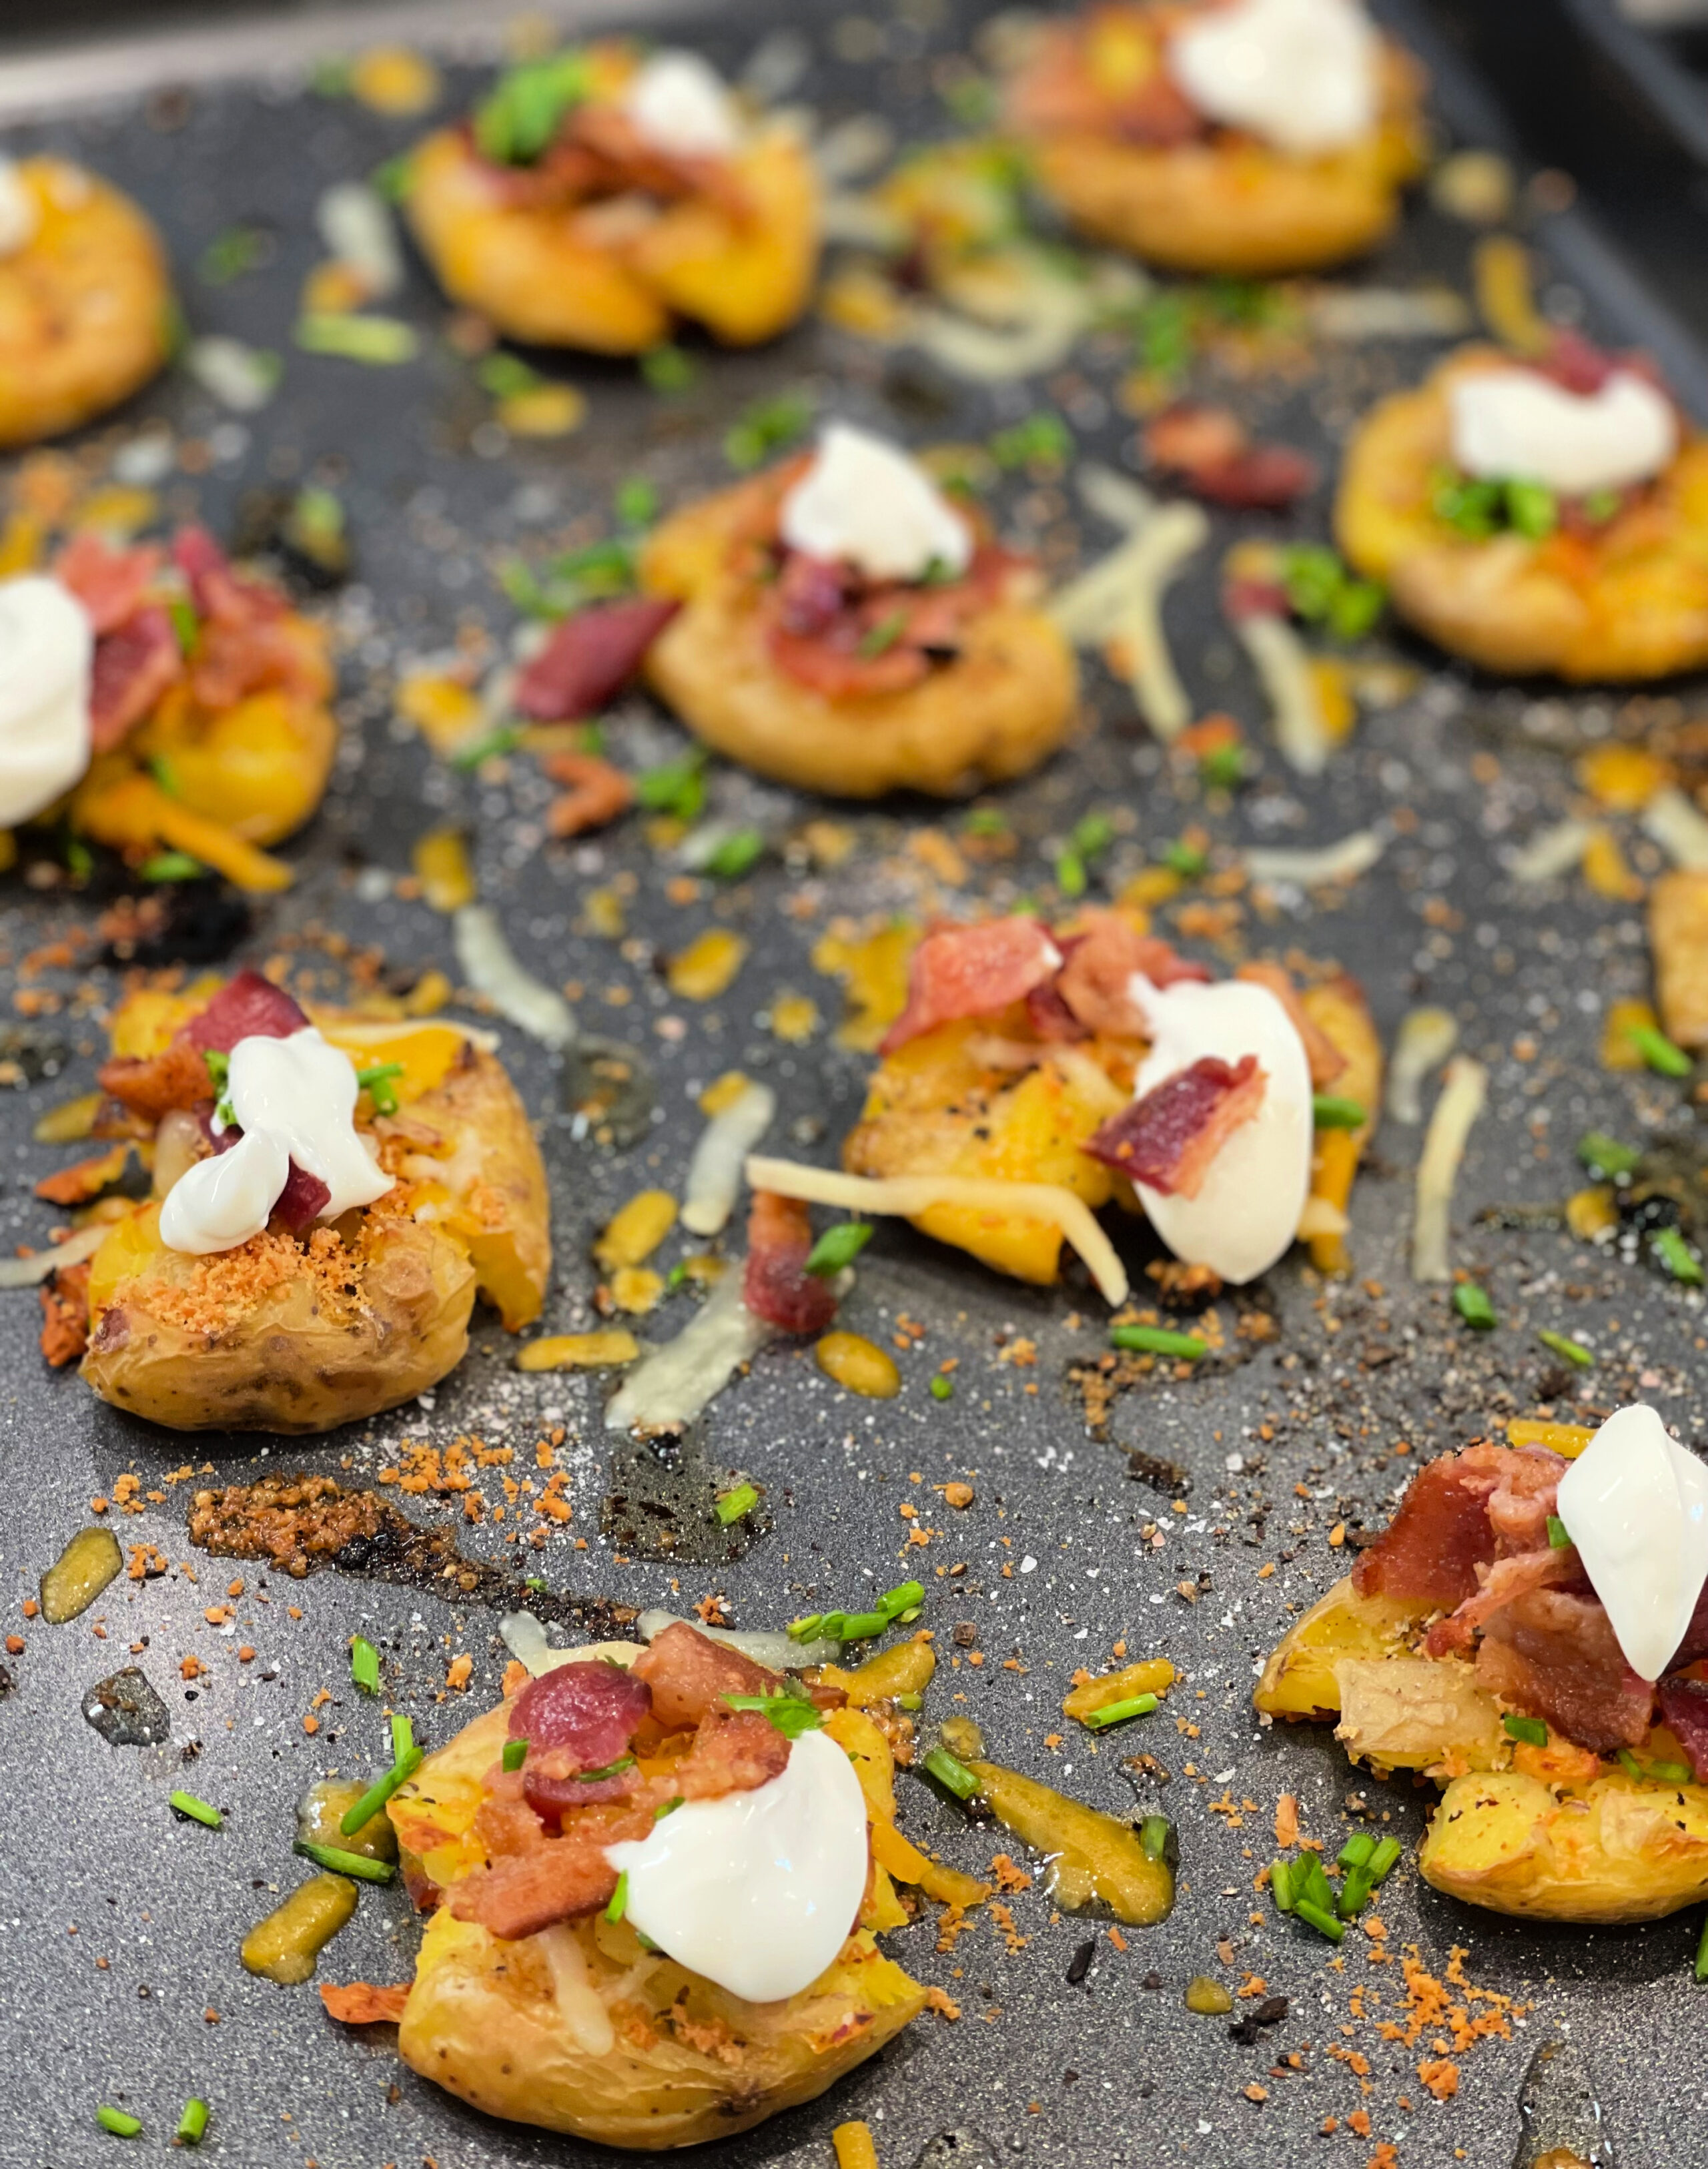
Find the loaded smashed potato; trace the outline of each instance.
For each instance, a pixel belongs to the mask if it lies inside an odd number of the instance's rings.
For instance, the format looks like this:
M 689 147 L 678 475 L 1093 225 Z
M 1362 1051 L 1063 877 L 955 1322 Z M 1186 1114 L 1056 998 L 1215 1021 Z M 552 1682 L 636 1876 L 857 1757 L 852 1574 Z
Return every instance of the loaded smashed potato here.
M 750 123 L 705 62 L 686 52 L 660 51 L 644 59 L 631 45 L 609 41 L 526 63 L 506 73 L 467 123 L 430 136 L 411 157 L 405 216 L 448 294 L 517 339 L 615 354 L 638 354 L 665 344 L 679 318 L 691 319 L 728 345 L 749 345 L 773 337 L 798 318 L 808 301 L 819 253 L 819 189 L 813 166 L 798 136 L 784 123 Z
M 1117 3 L 1041 26 L 1008 83 L 1008 125 L 1026 147 L 1039 185 L 1081 231 L 1158 264 L 1181 270 L 1259 277 L 1332 265 L 1367 252 L 1396 225 L 1403 187 L 1423 169 L 1422 73 L 1406 53 L 1379 36 L 1350 0 L 1235 0 L 1232 5 Z
M 1641 1406 L 1620 1410 L 1596 1434 L 1539 1425 L 1566 1450 L 1481 1442 L 1428 1463 L 1413 1479 L 1391 1523 L 1347 1576 L 1296 1622 L 1268 1662 L 1254 1699 L 1265 1716 L 1335 1720 L 1349 1757 L 1382 1772 L 1416 1770 L 1444 1788 L 1418 1857 L 1422 1874 L 1438 1889 L 1499 1911 L 1587 1922 L 1654 1919 L 1708 1895 L 1708 1610 L 1700 1537 L 1700 1467 L 1668 1438 L 1653 1411 Z
M 47 1180 L 43 1195 L 95 1207 L 86 1263 L 60 1271 L 47 1298 L 57 1361 L 83 1352 L 82 1376 L 104 1401 L 172 1428 L 318 1432 L 400 1404 L 436 1383 L 463 1356 L 476 1292 L 492 1302 L 513 1331 L 538 1314 L 550 1270 L 547 1192 L 540 1155 L 522 1106 L 499 1063 L 475 1036 L 438 1021 L 391 1026 L 331 1011 L 312 1021 L 286 992 L 251 971 L 220 987 L 207 982 L 181 994 L 136 992 L 116 1014 L 93 1131 L 110 1148 Z M 152 1175 L 146 1199 L 113 1195 L 134 1146 Z
M 1570 680 L 1657 679 L 1708 660 L 1708 448 L 1687 424 L 1645 361 L 1603 353 L 1574 333 L 1559 333 L 1545 352 L 1521 359 L 1480 345 L 1449 355 L 1419 387 L 1380 402 L 1348 444 L 1334 514 L 1340 546 L 1359 573 L 1387 584 L 1398 613 L 1445 649 L 1503 675 L 1544 673 Z
M 864 798 L 907 787 L 947 797 L 1027 773 L 1060 744 L 1074 717 L 1078 681 L 1070 648 L 1037 604 L 1040 582 L 1033 562 L 1000 546 L 973 508 L 947 498 L 904 453 L 861 430 L 835 424 L 817 450 L 686 508 L 654 530 L 642 556 L 643 585 L 681 606 L 650 648 L 645 669 L 654 687 L 700 738 L 733 759 L 799 787 Z

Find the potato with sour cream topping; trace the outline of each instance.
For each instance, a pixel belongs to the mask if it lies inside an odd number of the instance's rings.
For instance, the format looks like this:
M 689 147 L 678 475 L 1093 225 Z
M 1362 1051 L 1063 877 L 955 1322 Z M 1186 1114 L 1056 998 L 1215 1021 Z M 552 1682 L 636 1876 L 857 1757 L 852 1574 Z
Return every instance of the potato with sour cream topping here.
M 21 445 L 63 434 L 107 412 L 132 395 L 164 367 L 172 349 L 173 304 L 164 252 L 152 226 L 128 196 L 66 160 L 44 156 L 14 163 L 0 158 L 0 446 Z

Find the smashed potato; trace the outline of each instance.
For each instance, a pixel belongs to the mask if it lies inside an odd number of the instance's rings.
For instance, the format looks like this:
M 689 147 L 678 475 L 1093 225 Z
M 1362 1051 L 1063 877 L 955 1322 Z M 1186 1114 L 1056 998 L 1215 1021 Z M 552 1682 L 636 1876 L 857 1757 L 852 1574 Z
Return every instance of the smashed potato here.
M 1551 674 L 1572 681 L 1660 678 L 1708 662 L 1708 440 L 1687 434 L 1669 468 L 1602 525 L 1586 531 L 1561 525 L 1540 541 L 1512 531 L 1476 541 L 1459 533 L 1433 509 L 1436 477 L 1450 456 L 1449 386 L 1463 375 L 1511 365 L 1510 357 L 1491 347 L 1472 345 L 1449 356 L 1419 386 L 1378 402 L 1348 445 L 1334 514 L 1337 540 L 1348 559 L 1363 576 L 1386 582 L 1400 615 L 1443 648 L 1501 675 Z

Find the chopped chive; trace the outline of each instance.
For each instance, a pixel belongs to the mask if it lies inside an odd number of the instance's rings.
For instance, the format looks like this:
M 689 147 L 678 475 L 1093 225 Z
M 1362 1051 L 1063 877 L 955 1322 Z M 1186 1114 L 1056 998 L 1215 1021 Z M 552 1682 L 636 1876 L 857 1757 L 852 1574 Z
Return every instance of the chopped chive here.
M 1655 1229 L 1651 1237 L 1652 1247 L 1673 1279 L 1684 1285 L 1703 1286 L 1705 1278 L 1703 1265 L 1690 1248 L 1679 1227 L 1670 1226 Z
M 675 1796 L 659 1804 L 655 1810 L 654 1818 L 655 1822 L 673 1813 L 685 1804 L 685 1796 Z
M 155 883 L 191 881 L 200 877 L 205 870 L 201 862 L 187 853 L 170 850 L 151 855 L 138 869 L 143 879 Z
M 1113 841 L 1116 834 L 1113 823 L 1104 815 L 1094 813 L 1081 818 L 1076 825 L 1070 839 L 1071 847 L 1088 861 L 1102 855 Z
M 376 1645 L 359 1634 L 352 1641 L 350 1651 L 350 1668 L 353 1682 L 362 1692 L 371 1694 L 377 1693 L 380 1682 L 380 1657 Z
M 1708 1916 L 1705 1916 L 1703 1927 L 1699 1942 L 1694 1968 L 1694 1978 L 1700 1983 L 1708 1980 Z
M 1196 877 L 1204 871 L 1208 863 L 1207 855 L 1201 848 L 1180 840 L 1169 843 L 1162 855 L 1163 864 L 1170 870 L 1188 878 Z
M 216 1831 L 223 1828 L 223 1818 L 220 1810 L 189 1792 L 174 1790 L 169 1796 L 169 1805 L 181 1816 Z
M 540 1591 L 545 1590 L 548 1585 L 547 1580 L 544 1576 L 529 1576 L 525 1579 L 524 1585 L 531 1590 Z
M 640 773 L 634 780 L 637 801 L 645 810 L 670 815 L 684 821 L 693 820 L 705 804 L 704 753 L 697 749 L 679 759 Z
M 1284 1913 L 1292 1911 L 1294 1904 L 1293 1886 L 1293 1869 L 1285 1860 L 1278 1857 L 1271 1867 L 1271 1889 L 1278 1909 Z
M 665 1288 L 667 1292 L 674 1292 L 685 1284 L 688 1277 L 686 1261 L 679 1261 L 671 1266 L 665 1276 Z
M 1083 1722 L 1092 1730 L 1100 1730 L 1132 1719 L 1150 1714 L 1159 1707 L 1159 1697 L 1154 1693 L 1148 1692 L 1104 1705 L 1086 1713 Z
M 1657 1073 L 1677 1079 L 1690 1076 L 1694 1066 L 1691 1058 L 1657 1028 L 1645 1024 L 1629 1026 L 1625 1036 L 1649 1068 Z
M 1336 1898 L 1335 1911 L 1338 1917 L 1343 1920 L 1354 1920 L 1371 1895 L 1372 1886 L 1367 1868 L 1358 1868 L 1348 1873 Z
M 1577 1367 L 1585 1368 L 1593 1367 L 1596 1360 L 1593 1351 L 1581 1343 L 1551 1330 L 1538 1330 L 1537 1339 L 1552 1352 Z
M 1207 1354 L 1207 1343 L 1198 1336 L 1135 1324 L 1121 1324 L 1110 1328 L 1110 1343 L 1121 1349 L 1197 1361 Z
M 1366 1868 L 1373 1884 L 1379 1886 L 1385 1879 L 1401 1857 L 1403 1848 L 1401 1841 L 1390 1836 L 1384 1836 L 1378 1843 Z
M 1544 541 L 1558 524 L 1558 503 L 1554 493 L 1544 486 L 1532 482 L 1513 479 L 1505 483 L 1506 512 L 1510 526 L 1526 539 Z
M 572 1773 L 575 1782 L 587 1783 L 600 1782 L 617 1775 L 634 1764 L 636 1756 L 631 1752 L 622 1755 L 607 1765 L 595 1769 L 581 1771 Z
M 1547 1744 L 1548 1730 L 1545 1723 L 1539 1718 L 1508 1713 L 1503 1716 L 1503 1725 L 1508 1737 L 1514 1741 L 1541 1747 Z
M 1486 1291 L 1478 1284 L 1467 1281 L 1455 1283 L 1451 1292 L 1454 1307 L 1463 1321 L 1476 1331 L 1493 1330 L 1498 1322 L 1492 1302 Z
M 748 828 L 737 830 L 723 839 L 704 861 L 705 870 L 719 879 L 736 879 L 748 872 L 763 855 L 766 846 L 766 839 L 759 829 Z
M 751 1482 L 745 1482 L 717 1496 L 714 1503 L 716 1515 L 719 1523 L 728 1527 L 751 1511 L 759 1503 L 760 1493 Z
M 1367 1110 L 1359 1103 L 1348 1098 L 1321 1093 L 1312 1095 L 1313 1126 L 1318 1129 L 1357 1129 L 1364 1127 L 1369 1119 Z
M 1054 412 L 1038 411 L 1011 427 L 997 432 L 990 441 L 990 454 L 1001 467 L 1010 469 L 1034 465 L 1061 465 L 1074 450 L 1074 440 L 1065 424 Z
M 953 1380 L 948 1377 L 940 1372 L 931 1376 L 928 1389 L 933 1398 L 940 1401 L 946 1401 L 953 1396 L 954 1389 Z
M 626 1913 L 628 1891 L 628 1872 L 625 1869 L 619 1873 L 612 1895 L 604 1910 L 603 1917 L 609 1923 L 615 1925 L 622 1921 Z
M 210 2113 L 208 2102 L 200 2097 L 191 2097 L 185 2102 L 173 2137 L 179 2145 L 195 2145 L 199 2143 L 206 2132 Z
M 655 520 L 659 508 L 659 493 L 654 484 L 645 477 L 638 476 L 627 478 L 618 485 L 612 501 L 616 518 L 624 527 L 645 528 Z
M 398 1101 L 391 1080 L 404 1074 L 405 1065 L 400 1063 L 381 1063 L 357 1070 L 358 1088 L 368 1091 L 376 1113 L 382 1116 L 393 1115 L 398 1111 Z
M 923 1695 L 916 1692 L 910 1691 L 900 1693 L 894 1697 L 898 1706 L 910 1712 L 916 1713 L 923 1707 Z
M 294 339 L 300 349 L 311 354 L 348 360 L 371 366 L 389 366 L 413 361 L 419 350 L 419 338 L 412 326 L 398 318 L 312 312 L 298 318 L 294 329 Z
M 815 1240 L 806 1262 L 807 1271 L 816 1276 L 827 1276 L 841 1271 L 854 1261 L 868 1243 L 873 1232 L 873 1223 L 851 1219 L 830 1228 Z
M 516 355 L 501 350 L 488 355 L 477 367 L 476 376 L 480 387 L 495 399 L 503 400 L 518 397 L 540 387 L 546 381 L 540 373 Z
M 1368 1832 L 1355 1832 L 1347 1841 L 1337 1857 L 1337 1865 L 1348 1870 L 1366 1867 L 1375 1849 L 1375 1838 Z
M 488 760 L 514 750 L 524 741 L 525 731 L 520 725 L 504 725 L 495 728 L 478 740 L 453 752 L 449 757 L 450 765 L 462 772 L 469 772 L 479 767 Z
M 1070 846 L 1061 852 L 1055 861 L 1054 874 L 1057 887 L 1064 897 L 1076 898 L 1085 893 L 1088 878 L 1084 859 L 1079 851 Z
M 1246 770 L 1246 758 L 1243 749 L 1238 745 L 1230 744 L 1215 748 L 1203 756 L 1198 765 L 1199 778 L 1204 787 L 1210 790 L 1233 790 L 1243 781 Z
M 200 619 L 193 604 L 185 597 L 175 597 L 168 601 L 167 607 L 181 652 L 186 658 L 195 656 L 200 638 Z
M 1689 1782 L 1694 1774 L 1689 1765 L 1668 1761 L 1653 1762 L 1647 1767 L 1647 1775 L 1652 1781 L 1668 1784 L 1676 1784 Z
M 1009 823 L 1000 809 L 993 807 L 975 807 L 967 814 L 962 823 L 963 833 L 983 837 L 1006 836 L 1010 832 Z
M 1549 1548 L 1555 1549 L 1570 1548 L 1572 1540 L 1563 1521 L 1556 1515 L 1551 1514 L 1545 1518 Z
M 922 1604 L 926 1593 L 923 1585 L 917 1580 L 910 1580 L 884 1593 L 878 1600 L 876 1610 L 888 1621 L 893 1621 L 911 1612 Z
M 1577 1155 L 1586 1168 L 1612 1177 L 1635 1173 L 1642 1157 L 1639 1150 L 1626 1146 L 1603 1133 L 1592 1132 L 1580 1139 L 1577 1148 Z
M 157 753 L 149 757 L 148 766 L 150 772 L 162 791 L 174 798 L 182 797 L 181 785 L 175 764 L 165 754 Z
M 410 1752 L 414 1745 L 412 1720 L 407 1714 L 395 1713 L 390 1717 L 389 1724 L 394 1762 L 400 1761 Z
M 762 465 L 771 454 L 797 440 L 810 427 L 813 418 L 813 402 L 798 392 L 785 392 L 754 402 L 725 434 L 723 448 L 727 462 L 739 472 L 749 472 Z
M 1294 1911 L 1297 1916 L 1332 1942 L 1337 1943 L 1342 1939 L 1345 1931 L 1343 1923 L 1334 1912 L 1311 1900 L 1301 1899 L 1295 1902 Z
M 223 1095 L 228 1082 L 230 1055 L 223 1050 L 205 1050 L 203 1058 L 216 1095 Z
M 841 1613 L 827 1615 L 825 1630 L 846 1642 L 872 1639 L 883 1633 L 890 1623 L 890 1616 L 881 1611 L 874 1610 L 868 1612 L 854 1614 Z
M 789 1624 L 786 1631 L 791 1639 L 803 1642 L 816 1639 L 819 1635 L 824 1614 L 814 1614 L 803 1616 Z
M 1617 1759 L 1627 1775 L 1636 1782 L 1641 1782 L 1645 1773 L 1642 1767 L 1635 1756 L 1629 1749 L 1622 1747 L 1617 1751 Z
M 143 2128 L 141 2119 L 129 2113 L 104 2104 L 98 2107 L 95 2120 L 99 2127 L 111 2134 L 123 2138 L 134 2138 L 141 2133 Z
M 793 1740 L 807 1732 L 819 1729 L 822 1721 L 818 1708 L 809 1693 L 791 1678 L 774 1692 L 750 1696 L 725 1695 L 722 1699 L 725 1706 L 739 1712 L 751 1712 L 762 1715 L 769 1724 L 787 1740 Z
M 653 390 L 666 396 L 684 392 L 694 383 L 699 373 L 697 363 L 678 347 L 665 344 L 654 348 L 641 354 L 639 365 L 643 379 Z
M 340 1820 L 340 1832 L 346 1836 L 352 1836 L 383 1808 L 394 1793 L 414 1775 L 424 1758 L 424 1751 L 411 1745 L 400 1756 L 390 1770 L 370 1788 Z
M 396 1873 L 396 1864 L 299 1837 L 292 1845 L 293 1853 L 317 1863 L 327 1871 L 379 1884 L 392 1882 Z
M 512 1773 L 521 1769 L 526 1761 L 529 1744 L 526 1739 L 512 1738 L 505 1741 L 502 1753 L 502 1768 L 506 1772 Z
M 861 659 L 876 659 L 895 646 L 905 631 L 907 623 L 907 613 L 899 610 L 868 628 L 857 645 L 856 654 Z
M 970 1799 L 979 1790 L 979 1782 L 973 1772 L 947 1751 L 940 1747 L 933 1750 L 925 1756 L 922 1766 L 925 1771 L 962 1801 Z
M 1165 1815 L 1153 1815 L 1145 1818 L 1140 1827 L 1140 1847 L 1149 1859 L 1156 1860 L 1163 1859 L 1172 1833 L 1171 1822 Z
M 1333 1913 L 1334 1894 L 1320 1857 L 1315 1852 L 1307 1852 L 1301 1857 L 1295 1874 L 1294 1886 L 1294 1910 L 1302 1903 L 1310 1902 L 1326 1912 Z

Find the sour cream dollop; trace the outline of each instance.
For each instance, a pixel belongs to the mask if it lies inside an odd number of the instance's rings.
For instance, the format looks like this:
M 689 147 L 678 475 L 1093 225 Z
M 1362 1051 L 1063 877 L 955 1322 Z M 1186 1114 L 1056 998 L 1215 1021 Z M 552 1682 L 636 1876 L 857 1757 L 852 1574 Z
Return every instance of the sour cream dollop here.
M 1614 1411 L 1560 1481 L 1556 1508 L 1628 1663 L 1642 1679 L 1656 1681 L 1678 1650 L 1708 1575 L 1708 1468 L 1669 1436 L 1656 1410 L 1639 1403 Z
M 872 579 L 917 580 L 935 562 L 955 576 L 965 571 L 973 553 L 970 531 L 923 469 L 903 450 L 872 433 L 839 421 L 825 428 L 811 466 L 783 500 L 779 525 L 787 546 L 825 560 L 849 563 Z
M 33 240 L 40 225 L 39 204 L 14 161 L 0 157 L 0 259 L 19 253 Z
M 1453 459 L 1462 471 L 1477 478 L 1529 480 L 1565 496 L 1618 488 L 1650 479 L 1670 464 L 1678 446 L 1678 419 L 1671 402 L 1647 381 L 1631 370 L 1615 370 L 1595 392 L 1572 393 L 1534 370 L 1505 366 L 1465 375 L 1452 383 L 1449 393 Z
M 31 575 L 0 582 L 0 826 L 9 827 L 45 809 L 79 780 L 88 767 L 90 751 L 89 692 L 93 640 L 90 618 L 68 590 L 51 577 Z
M 834 1961 L 854 1923 L 864 1890 L 867 1863 L 866 1813 L 859 1781 L 846 1755 L 826 1734 L 814 1729 L 795 1740 L 782 1774 L 755 1789 L 713 1801 L 690 1802 L 659 1820 L 646 1839 L 610 1846 L 606 1860 L 628 1878 L 626 1917 L 677 1962 L 750 2001 L 765 2004 L 804 1990 Z
M 310 1026 L 285 1038 L 256 1035 L 240 1040 L 230 1053 L 227 1098 L 243 1138 L 230 1152 L 195 1163 L 172 1188 L 162 1208 L 159 1233 L 168 1248 L 202 1255 L 235 1247 L 264 1230 L 288 1178 L 291 1160 L 326 1185 L 331 1194 L 322 1212 L 326 1218 L 374 1202 L 392 1186 L 353 1125 L 358 1088 L 355 1070 L 349 1058 Z
M 649 57 L 629 83 L 623 100 L 624 109 L 641 135 L 662 152 L 689 157 L 728 157 L 739 147 L 739 129 L 728 91 L 715 70 L 700 55 L 671 48 Z
M 1196 1197 L 1163 1194 L 1140 1182 L 1135 1186 L 1152 1224 L 1175 1255 L 1187 1262 L 1208 1266 L 1229 1284 L 1244 1285 L 1283 1256 L 1294 1238 L 1308 1191 L 1314 1131 L 1310 1076 L 1305 1047 L 1281 1001 L 1267 988 L 1236 980 L 1213 985 L 1185 982 L 1162 990 L 1136 976 L 1131 991 L 1152 1029 L 1152 1044 L 1134 1080 L 1135 1100 L 1202 1058 L 1215 1057 L 1231 1065 L 1253 1055 L 1268 1081 L 1257 1116 L 1232 1132 L 1210 1164 Z
M 1369 133 L 1379 115 L 1378 40 L 1373 27 L 1354 0 L 1235 0 L 1235 4 L 1206 9 L 1167 43 L 1166 62 L 1175 81 L 1197 109 L 1212 120 L 1252 133 L 1283 151 L 1303 156 L 1332 152 Z

